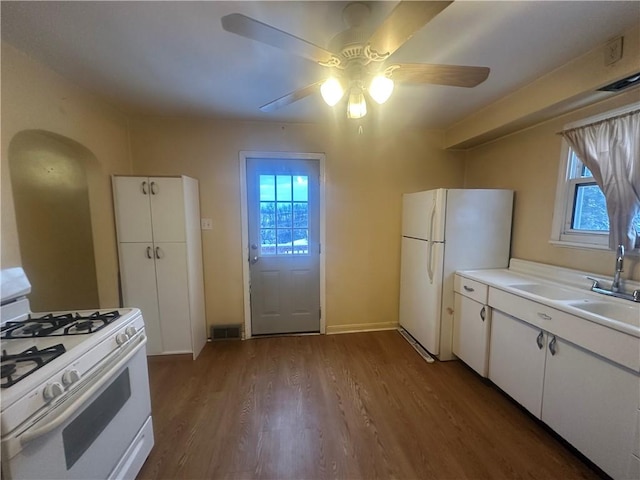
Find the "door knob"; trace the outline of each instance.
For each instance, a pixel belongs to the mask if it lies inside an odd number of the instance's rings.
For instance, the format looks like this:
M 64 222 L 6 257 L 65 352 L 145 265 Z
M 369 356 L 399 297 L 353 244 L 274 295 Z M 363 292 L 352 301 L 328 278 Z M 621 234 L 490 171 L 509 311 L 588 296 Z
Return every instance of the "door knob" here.
M 253 264 L 254 264 L 258 262 L 259 258 L 258 256 L 253 256 L 250 261 L 252 265 Z
M 258 245 L 254 243 L 252 245 L 251 243 L 251 248 L 252 250 L 256 250 L 258 249 Z

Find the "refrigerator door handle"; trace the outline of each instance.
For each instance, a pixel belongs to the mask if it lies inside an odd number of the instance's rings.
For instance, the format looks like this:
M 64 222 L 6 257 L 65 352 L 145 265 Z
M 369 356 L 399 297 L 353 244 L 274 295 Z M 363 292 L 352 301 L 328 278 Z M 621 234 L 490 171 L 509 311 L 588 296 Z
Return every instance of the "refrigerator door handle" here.
M 434 198 L 434 201 L 433 206 L 430 218 L 429 229 L 427 240 L 431 243 L 433 241 L 434 221 L 436 213 L 436 210 L 437 204 Z
M 428 254 L 427 252 L 428 257 L 427 270 L 429 278 L 430 284 L 433 284 L 433 279 L 434 275 L 433 268 L 432 256 L 433 248 L 433 242 L 429 241 L 428 242 Z

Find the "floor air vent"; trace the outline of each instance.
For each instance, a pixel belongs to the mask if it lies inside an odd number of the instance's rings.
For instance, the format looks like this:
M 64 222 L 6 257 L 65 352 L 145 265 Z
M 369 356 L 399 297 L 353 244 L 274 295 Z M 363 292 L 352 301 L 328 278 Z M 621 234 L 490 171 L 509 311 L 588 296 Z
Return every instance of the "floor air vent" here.
M 210 330 L 210 335 L 212 340 L 241 339 L 242 337 L 242 327 L 239 323 L 235 325 L 220 325 L 212 326 Z
M 409 334 L 403 328 L 399 328 L 398 331 L 403 338 L 409 343 L 424 360 L 428 363 L 434 363 L 434 358 Z

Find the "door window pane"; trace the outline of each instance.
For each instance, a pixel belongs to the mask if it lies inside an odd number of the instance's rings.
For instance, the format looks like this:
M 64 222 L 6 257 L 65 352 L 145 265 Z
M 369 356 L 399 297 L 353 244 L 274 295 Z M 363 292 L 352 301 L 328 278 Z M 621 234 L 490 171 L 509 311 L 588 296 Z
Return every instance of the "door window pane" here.
M 276 229 L 260 229 L 261 241 L 261 255 L 272 255 L 276 254 Z
M 308 186 L 308 176 L 276 175 L 260 175 L 260 217 L 261 255 L 281 255 L 308 254 L 309 221 Z
M 304 202 L 308 201 L 308 176 L 295 176 L 293 183 L 293 201 Z
M 259 186 L 260 192 L 259 196 L 260 201 L 275 201 L 275 177 L 272 175 L 260 175 L 259 180 Z
M 277 178 L 277 186 L 276 193 L 277 201 L 292 201 L 292 176 L 278 175 Z
M 291 213 L 292 205 L 290 202 L 277 202 L 277 221 L 276 225 L 278 229 L 287 228 L 292 228 L 292 211 Z
M 308 254 L 308 229 L 294 229 L 293 234 L 293 254 Z
M 260 224 L 261 228 L 275 228 L 276 224 L 275 219 L 275 202 L 260 202 Z
M 287 255 L 292 253 L 292 229 L 277 229 L 277 253 L 281 255 Z
M 294 228 L 308 228 L 308 203 L 297 202 L 293 204 L 293 224 Z

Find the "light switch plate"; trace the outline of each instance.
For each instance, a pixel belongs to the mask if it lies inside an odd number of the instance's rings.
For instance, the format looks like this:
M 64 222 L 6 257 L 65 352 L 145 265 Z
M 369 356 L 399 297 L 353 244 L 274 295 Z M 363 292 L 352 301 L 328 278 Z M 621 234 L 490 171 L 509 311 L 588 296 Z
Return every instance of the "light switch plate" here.
M 212 219 L 206 218 L 202 218 L 201 221 L 201 229 L 204 230 L 212 230 L 213 226 L 212 223 Z

